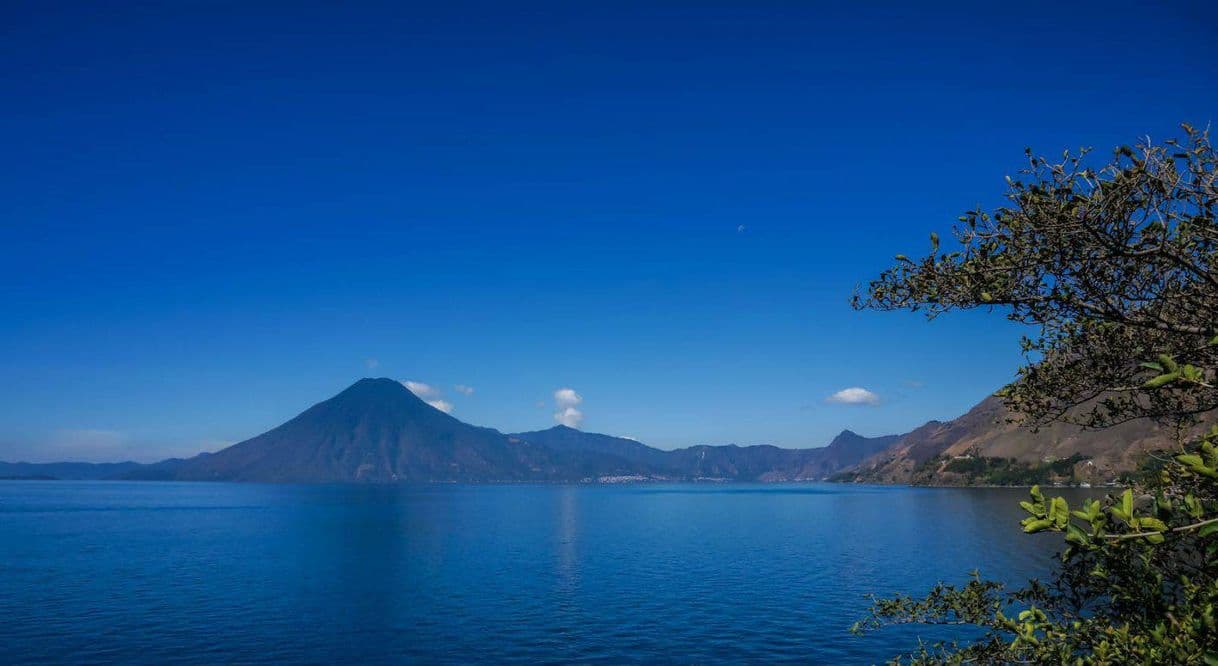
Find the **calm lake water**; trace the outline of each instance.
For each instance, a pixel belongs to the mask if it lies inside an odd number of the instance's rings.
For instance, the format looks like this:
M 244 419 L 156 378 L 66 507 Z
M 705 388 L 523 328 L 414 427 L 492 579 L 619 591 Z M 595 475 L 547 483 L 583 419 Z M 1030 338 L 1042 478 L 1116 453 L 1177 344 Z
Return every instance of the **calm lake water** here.
M 864 613 L 867 593 L 923 592 L 939 578 L 960 582 L 973 567 L 995 577 L 1016 579 L 1046 572 L 1059 541 L 1051 535 L 1023 536 L 1018 531 L 1020 489 L 924 489 L 822 485 L 447 486 L 400 487 L 86 482 L 0 482 L 0 661 L 7 663 L 216 662 L 732 662 L 876 663 L 934 633 L 902 627 L 857 639 L 847 628 Z

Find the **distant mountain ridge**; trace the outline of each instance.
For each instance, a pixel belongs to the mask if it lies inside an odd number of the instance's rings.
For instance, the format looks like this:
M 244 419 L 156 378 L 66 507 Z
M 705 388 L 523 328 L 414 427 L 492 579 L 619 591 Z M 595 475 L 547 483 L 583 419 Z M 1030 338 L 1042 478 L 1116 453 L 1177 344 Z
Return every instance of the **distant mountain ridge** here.
M 188 460 L 168 471 L 177 480 L 221 480 L 286 482 L 360 481 L 375 482 L 566 482 L 625 478 L 685 480 L 709 477 L 736 480 L 817 480 L 849 464 L 855 464 L 896 438 L 873 440 L 847 432 L 823 449 L 792 450 L 773 447 L 701 447 L 665 452 L 633 440 L 557 426 L 547 430 L 506 435 L 496 430 L 469 425 L 427 404 L 398 382 L 390 379 L 363 379 L 331 399 L 314 406 L 279 427 L 211 455 Z
M 511 434 L 467 424 L 429 405 L 394 379 L 362 379 L 335 396 L 315 405 L 274 429 L 214 453 L 150 464 L 123 463 L 112 466 L 93 466 L 83 463 L 25 464 L 10 471 L 0 463 L 0 476 L 146 480 L 294 482 L 567 482 L 642 479 L 685 481 L 699 479 L 746 481 L 820 480 L 887 447 L 896 437 L 867 438 L 846 430 L 824 448 L 784 449 L 772 446 L 699 446 L 671 451 L 660 450 L 631 439 L 585 432 L 561 425 L 539 431 Z
M 735 445 L 702 445 L 676 450 L 660 450 L 631 439 L 584 432 L 564 426 L 557 426 L 547 430 L 511 435 L 515 439 L 532 442 L 557 451 L 576 452 L 595 452 L 624 459 L 647 471 L 651 476 L 683 480 L 718 479 L 745 481 L 793 481 L 820 480 L 839 470 L 855 464 L 890 445 L 898 436 L 867 438 L 847 430 L 837 436 L 828 446 L 808 449 L 787 449 L 766 445 L 739 446 Z
M 1099 432 L 1056 423 L 1036 433 L 1010 424 L 1000 400 L 990 397 L 959 418 L 945 422 L 932 421 L 904 435 L 864 437 L 847 429 L 821 448 L 788 449 L 767 445 L 702 445 L 668 451 L 633 440 L 558 426 L 544 430 L 511 434 L 467 424 L 429 405 L 396 380 L 365 378 L 272 430 L 214 453 L 144 465 L 136 463 L 0 463 L 0 478 L 28 478 L 292 482 L 560 482 L 640 480 L 808 481 L 830 479 L 875 483 L 964 484 L 981 482 L 976 474 L 966 472 L 996 464 L 1021 468 L 1045 464 L 1074 465 L 1071 478 L 1104 481 L 1136 466 L 1143 452 L 1162 446 L 1168 434 L 1148 423 L 1136 422 Z
M 0 478 L 12 479 L 27 478 L 49 478 L 63 480 L 100 480 L 117 478 L 144 466 L 139 463 L 128 461 L 113 463 L 62 462 L 48 463 L 9 462 L 0 462 Z

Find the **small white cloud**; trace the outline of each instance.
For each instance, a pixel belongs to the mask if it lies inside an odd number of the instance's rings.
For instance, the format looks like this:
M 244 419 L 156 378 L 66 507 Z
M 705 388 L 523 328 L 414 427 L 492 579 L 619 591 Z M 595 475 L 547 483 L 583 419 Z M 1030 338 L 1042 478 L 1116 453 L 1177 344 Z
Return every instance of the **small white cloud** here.
M 560 408 L 569 407 L 573 407 L 581 403 L 583 399 L 574 389 L 568 388 L 562 388 L 554 391 L 554 398 L 556 403 Z
M 421 382 L 407 380 L 401 382 L 404 386 L 417 396 L 423 399 L 433 399 L 440 397 L 440 391 L 431 385 Z
M 868 405 L 873 406 L 879 404 L 880 400 L 878 395 L 864 388 L 858 387 L 851 387 L 839 391 L 826 398 L 827 402 L 838 404 L 859 405 Z
M 428 400 L 427 404 L 447 414 L 451 414 L 453 410 L 453 406 L 450 402 L 440 399 L 435 399 L 433 400 Z
M 476 391 L 473 387 L 466 385 L 462 384 L 458 384 L 454 386 L 454 390 L 459 393 L 466 396 L 472 395 Z
M 400 383 L 404 386 L 418 397 L 424 400 L 431 406 L 445 413 L 452 413 L 454 407 L 451 402 L 441 399 L 441 391 L 435 387 L 426 383 L 410 380 L 405 380 Z
M 578 428 L 582 422 L 584 415 L 577 407 L 584 399 L 572 388 L 560 388 L 554 392 L 554 398 L 557 410 L 554 414 L 555 421 L 562 425 L 573 428 Z
M 567 407 L 555 412 L 554 417 L 556 422 L 562 425 L 572 428 L 579 428 L 583 418 L 583 414 L 579 409 L 572 407 Z
M 378 359 L 374 358 L 366 358 L 365 363 L 366 367 L 370 370 L 374 370 L 378 368 L 380 364 Z
M 747 229 L 746 225 L 742 224 L 739 224 L 737 228 L 737 232 L 740 233 L 744 233 Z

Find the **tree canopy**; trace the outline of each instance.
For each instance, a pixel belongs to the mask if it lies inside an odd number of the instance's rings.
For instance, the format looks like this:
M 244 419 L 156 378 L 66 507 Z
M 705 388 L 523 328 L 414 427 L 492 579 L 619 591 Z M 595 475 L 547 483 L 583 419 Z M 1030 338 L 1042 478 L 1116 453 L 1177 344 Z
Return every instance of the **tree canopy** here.
M 944 251 L 932 233 L 930 254 L 918 260 L 902 256 L 853 301 L 858 308 L 922 310 L 932 317 L 954 309 L 992 308 L 1037 330 L 1022 341 L 1027 360 L 1014 382 L 1001 392 L 1009 407 L 1035 425 L 1063 418 L 1101 429 L 1130 419 L 1150 418 L 1177 426 L 1178 439 L 1152 460 L 1154 471 L 1124 492 L 1072 508 L 1063 497 L 1048 497 L 1033 486 L 1022 526 L 1027 533 L 1057 532 L 1065 537 L 1060 566 L 1050 581 L 1012 589 L 974 573 L 965 586 L 941 584 L 924 597 L 876 598 L 870 615 L 854 627 L 860 634 L 893 623 L 966 624 L 983 629 L 976 641 L 923 644 L 896 662 L 937 663 L 1218 664 L 1218 433 L 1213 410 L 1218 407 L 1218 227 L 1215 222 L 1218 170 L 1208 134 L 1184 124 L 1182 138 L 1117 148 L 1109 162 L 1093 169 L 1088 151 L 1066 152 L 1059 161 L 1028 154 L 1028 167 L 1008 181 L 1007 204 L 993 211 L 971 210 L 954 230 L 957 246 Z
M 1116 148 L 1111 160 L 1097 168 L 1090 167 L 1090 151 L 1066 152 L 1057 162 L 1028 152 L 1028 165 L 1015 177 L 1008 177 L 1007 204 L 993 211 L 971 210 L 960 217 L 954 234 L 959 247 L 941 252 L 938 235 L 931 234 L 931 253 L 917 261 L 904 256 L 853 300 L 857 308 L 923 310 L 933 317 L 953 309 L 1003 308 L 1008 318 L 1040 329 L 1023 341 L 1030 362 L 1005 394 L 1012 409 L 1033 419 L 1080 418 L 1097 427 L 1144 416 L 1173 420 L 1218 408 L 1218 389 L 1193 382 L 1186 386 L 1175 381 L 1148 385 L 1145 378 L 1162 370 L 1151 364 L 1164 354 L 1180 366 L 1180 379 L 1197 380 L 1197 369 L 1218 367 L 1218 347 L 1210 343 L 1218 329 L 1218 228 L 1215 224 L 1218 178 L 1208 133 L 1186 126 L 1183 138 Z M 1091 406 L 1081 413 L 1070 410 L 1083 403 Z

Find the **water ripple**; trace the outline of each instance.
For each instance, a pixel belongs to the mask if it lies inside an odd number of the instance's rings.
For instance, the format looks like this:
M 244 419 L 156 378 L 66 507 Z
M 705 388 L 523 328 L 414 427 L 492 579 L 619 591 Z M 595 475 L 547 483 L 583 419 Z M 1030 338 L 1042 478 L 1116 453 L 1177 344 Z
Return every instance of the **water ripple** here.
M 196 484 L 0 483 L 0 637 L 5 663 L 383 663 L 411 661 L 434 663 L 877 663 L 935 633 L 904 626 L 861 640 L 845 631 L 867 606 L 866 594 L 923 591 L 941 577 L 959 581 L 972 568 L 1014 579 L 1046 570 L 1054 541 L 1020 536 L 1014 528 L 1017 492 L 932 490 L 820 485 L 744 486 L 493 486 L 393 487 Z

